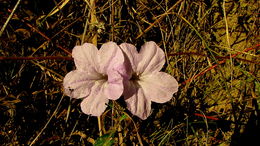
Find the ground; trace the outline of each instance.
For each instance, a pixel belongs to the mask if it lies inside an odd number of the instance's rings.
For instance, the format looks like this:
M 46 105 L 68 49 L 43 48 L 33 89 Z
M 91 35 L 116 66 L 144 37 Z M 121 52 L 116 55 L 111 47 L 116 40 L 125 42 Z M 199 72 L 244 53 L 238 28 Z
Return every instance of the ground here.
M 47 144 L 58 145 L 186 145 L 241 145 L 253 143 L 260 143 L 257 139 L 260 135 L 260 110 L 260 93 L 259 20 L 259 2 L 255 0 L 225 0 L 221 1 L 213 0 L 112 0 L 105 1 L 97 0 L 94 7 L 89 0 L 22 0 L 1 0 L 0 5 L 0 102 L 0 145 L 43 145 Z M 142 120 L 132 115 L 127 109 L 122 99 L 110 102 L 106 111 L 100 118 L 101 123 L 99 127 L 97 118 L 83 114 L 80 108 L 80 100 L 71 99 L 63 94 L 62 80 L 67 73 L 75 68 L 71 55 L 71 51 L 75 45 L 96 40 L 99 48 L 104 42 L 113 41 L 119 44 L 125 42 L 132 43 L 139 48 L 144 42 L 155 41 L 165 52 L 167 62 L 162 70 L 176 78 L 179 83 L 179 90 L 169 102 L 162 104 L 152 103 L 153 112 L 147 120 Z M 100 136 L 98 128 L 102 129 L 102 136 Z M 97 20 L 92 20 L 94 15 Z

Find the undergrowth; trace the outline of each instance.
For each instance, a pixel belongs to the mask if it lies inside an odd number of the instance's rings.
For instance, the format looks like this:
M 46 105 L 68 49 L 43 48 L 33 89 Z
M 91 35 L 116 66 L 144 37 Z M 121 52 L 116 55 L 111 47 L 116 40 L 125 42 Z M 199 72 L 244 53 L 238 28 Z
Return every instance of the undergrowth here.
M 259 126 L 260 114 L 259 108 L 260 104 L 259 33 L 259 2 L 255 0 L 246 1 L 224 0 L 170 0 L 120 0 L 96 1 L 94 7 L 89 0 L 36 0 L 32 1 L 24 0 L 17 4 L 17 0 L 7 1 L 0 1 L 0 23 L 1 29 L 0 38 L 0 145 L 44 145 L 48 144 L 61 145 L 132 145 L 240 145 L 258 142 L 260 130 Z M 81 112 L 79 104 L 81 100 L 71 99 L 63 94 L 62 80 L 67 73 L 75 68 L 70 52 L 74 46 L 86 42 L 92 42 L 96 35 L 98 46 L 108 41 L 114 41 L 118 44 L 125 42 L 134 44 L 139 48 L 145 41 L 154 41 L 165 51 L 167 62 L 163 70 L 169 73 L 176 78 L 180 85 L 178 93 L 174 95 L 171 101 L 164 104 L 152 104 L 153 113 L 147 120 L 143 121 L 131 115 L 126 109 L 124 104 L 121 100 L 110 102 L 106 111 L 100 118 L 99 128 L 97 118 L 85 115 Z M 90 18 L 94 11 L 97 19 L 95 24 Z

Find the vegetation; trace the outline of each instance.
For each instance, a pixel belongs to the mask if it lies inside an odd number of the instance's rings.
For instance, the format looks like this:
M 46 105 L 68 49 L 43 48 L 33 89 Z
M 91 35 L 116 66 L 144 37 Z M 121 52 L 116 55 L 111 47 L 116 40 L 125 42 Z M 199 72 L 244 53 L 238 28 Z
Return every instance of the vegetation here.
M 1 0 L 0 5 L 0 41 L 0 145 L 43 145 L 47 144 L 60 145 L 197 145 L 241 145 L 259 142 L 260 132 L 260 91 L 259 22 L 259 2 L 255 0 L 222 0 L 110 0 L 106 1 L 98 0 L 33 0 Z M 100 118 L 100 123 L 97 118 L 83 114 L 80 109 L 80 100 L 71 99 L 63 94 L 62 80 L 67 73 L 75 68 L 70 52 L 76 44 L 97 41 L 98 46 L 109 41 L 114 41 L 119 44 L 125 42 L 134 44 L 139 48 L 144 42 L 154 41 L 165 50 L 167 61 L 163 70 L 176 78 L 180 85 L 178 93 L 174 95 L 171 101 L 164 104 L 152 104 L 153 112 L 148 119 L 143 121 L 129 113 L 122 99 L 110 103 L 106 111 Z

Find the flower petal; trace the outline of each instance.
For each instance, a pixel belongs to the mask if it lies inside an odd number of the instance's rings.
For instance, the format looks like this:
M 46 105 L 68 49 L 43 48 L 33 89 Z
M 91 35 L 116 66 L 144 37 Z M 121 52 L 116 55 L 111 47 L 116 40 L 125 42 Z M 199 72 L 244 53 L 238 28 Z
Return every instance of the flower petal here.
M 129 83 L 128 81 L 128 87 L 125 91 L 124 93 L 125 101 L 127 105 L 128 110 L 133 114 L 137 116 L 143 120 L 147 119 L 147 118 L 151 113 L 151 101 L 145 94 L 142 88 L 135 82 L 130 81 Z
M 130 66 L 129 64 L 126 66 L 128 69 L 126 69 L 130 71 L 131 70 L 136 71 L 138 61 L 139 57 L 138 59 L 139 53 L 138 55 L 137 49 L 134 45 L 127 43 L 122 43 L 120 46 L 121 49 L 124 53 L 126 59 L 124 59 L 128 62 L 130 62 Z M 129 67 L 131 67 L 131 69 L 129 69 Z
M 100 116 L 105 110 L 109 101 L 104 91 L 105 87 L 105 85 L 103 81 L 98 81 L 100 82 L 96 82 L 96 83 L 93 87 L 91 91 L 91 94 L 81 102 L 81 108 L 84 113 L 93 116 Z
M 118 99 L 122 94 L 124 89 L 123 84 L 123 77 L 126 76 L 127 76 L 126 73 L 124 62 L 124 57 L 123 53 L 117 44 L 113 42 L 110 42 L 103 44 L 100 50 L 99 51 L 99 72 L 108 76 L 108 80 L 106 89 L 103 90 L 107 93 L 107 98 L 114 100 Z
M 123 79 L 122 75 L 116 71 L 112 70 L 110 71 L 108 71 L 108 80 L 106 84 L 107 84 L 107 86 L 104 90 L 106 94 L 108 99 L 115 100 L 117 100 L 122 94 L 124 90 Z
M 77 46 L 73 48 L 72 52 L 72 56 L 74 59 L 75 64 L 77 69 L 84 71 L 89 71 L 93 72 L 94 70 L 96 73 L 96 68 L 98 64 L 97 59 L 98 54 L 98 50 L 97 47 L 92 44 L 88 43 L 86 43 L 81 46 Z
M 146 42 L 141 48 L 140 52 L 139 53 L 140 56 L 139 61 L 136 72 L 138 74 L 145 74 L 153 72 L 160 71 L 163 66 L 165 62 L 165 56 L 163 51 L 155 42 L 151 41 L 150 42 Z
M 163 103 L 168 101 L 172 98 L 173 94 L 177 92 L 178 90 L 178 83 L 174 77 L 173 77 L 169 74 L 162 72 L 154 72 L 154 73 L 147 75 L 141 77 L 139 83 L 143 89 L 144 90 L 144 94 L 151 99 L 151 101 L 159 103 Z
M 89 74 L 88 72 L 84 72 L 79 70 L 76 70 L 69 72 L 65 77 L 63 81 L 64 90 L 65 94 L 73 98 L 82 98 L 88 96 L 90 92 L 90 90 L 94 83 L 94 81 L 100 78 L 101 77 L 96 74 Z
M 118 68 L 122 69 L 122 67 L 124 64 L 124 57 L 123 53 L 117 44 L 113 42 L 110 42 L 103 44 L 100 49 L 98 53 L 99 53 L 98 59 L 99 65 L 99 72 L 105 74 L 107 74 L 108 70 L 117 70 Z

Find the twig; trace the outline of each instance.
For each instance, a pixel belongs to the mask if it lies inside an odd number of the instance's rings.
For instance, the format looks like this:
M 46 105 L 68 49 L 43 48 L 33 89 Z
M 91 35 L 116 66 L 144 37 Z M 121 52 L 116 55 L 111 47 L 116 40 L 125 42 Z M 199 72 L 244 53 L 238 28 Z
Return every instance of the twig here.
M 148 27 L 140 34 L 136 37 L 136 39 L 140 38 L 143 34 L 147 32 L 152 28 L 165 17 L 167 16 L 169 12 L 173 9 L 181 2 L 183 2 L 183 0 L 180 0 L 178 1 L 169 9 L 163 14 L 162 13 L 158 19 L 157 19 Z
M 188 56 L 193 55 L 205 57 L 209 57 L 205 54 L 203 54 L 196 52 L 179 52 L 177 53 L 171 53 L 166 55 L 171 56 L 175 56 L 186 55 Z M 259 64 L 260 66 L 260 62 L 256 62 L 251 60 L 240 58 L 233 58 L 235 59 L 251 63 L 255 64 Z M 215 58 L 220 59 L 230 59 L 230 56 L 215 56 Z
M 90 0 L 90 10 L 91 8 L 90 14 L 91 18 L 90 21 L 92 25 L 95 25 L 97 23 L 96 12 L 95 4 L 95 0 Z M 102 129 L 101 118 L 99 115 L 98 120 L 98 125 L 99 131 L 99 135 L 102 136 Z M 92 43 L 97 46 L 97 33 L 95 33 L 92 39 Z
M 122 112 L 126 115 L 128 116 L 126 117 L 130 117 L 129 118 L 133 123 L 135 130 L 136 130 L 137 138 L 139 142 L 140 146 L 143 146 L 142 140 L 140 135 L 139 134 L 138 129 L 134 121 L 131 117 L 132 116 L 129 116 L 126 112 Z
M 87 28 L 88 24 L 87 26 L 88 21 L 88 17 L 86 17 L 86 19 L 84 29 L 82 36 L 81 42 L 81 46 L 84 42 L 85 40 L 86 30 L 87 32 Z M 87 8 L 87 5 L 86 6 Z
M 29 27 L 38 33 L 47 40 L 50 41 L 51 41 L 51 39 L 43 33 L 33 26 L 31 24 L 27 23 L 23 20 L 21 21 L 23 22 Z M 57 44 L 56 45 L 56 46 L 68 54 L 71 55 L 71 52 L 67 49 Z
M 226 30 L 226 34 L 227 44 L 230 49 L 230 43 L 229 34 L 228 23 L 225 9 L 225 0 L 223 0 L 223 6 L 222 4 L 223 8 L 223 12 L 225 23 Z
M 228 48 L 231 48 L 230 43 L 229 34 L 228 23 L 225 7 L 225 0 L 223 0 L 223 4 L 222 5 L 223 9 L 224 21 L 225 21 L 226 33 L 227 44 Z M 233 84 L 233 82 L 232 84 L 233 80 L 233 61 L 231 56 L 231 52 L 230 55 L 230 70 L 231 84 L 231 89 Z
M 7 25 L 12 17 L 18 6 L 21 1 L 22 0 L 18 0 L 11 13 L 6 21 L 0 31 L 0 37 L 1 37 Z
M 216 64 L 208 68 L 196 75 L 191 78 L 187 79 L 186 81 L 182 82 L 182 85 L 188 84 L 187 83 L 192 81 L 192 80 L 197 78 L 198 77 L 203 75 L 207 72 L 217 67 L 217 66 L 222 64 L 226 62 L 226 59 L 224 59 L 220 61 Z M 257 44 L 257 45 L 251 48 L 247 48 L 241 52 L 239 52 L 230 56 L 232 58 L 233 58 L 243 53 L 243 52 L 247 52 L 256 48 L 257 49 L 259 48 L 260 44 Z
M 47 127 L 52 119 L 56 114 L 63 99 L 64 95 L 63 95 L 60 100 L 56 108 L 51 116 L 45 125 L 34 139 L 30 144 L 29 146 L 31 146 L 35 143 L 42 133 Z
M 66 26 L 63 28 L 58 32 L 50 38 L 51 40 L 56 37 L 56 36 L 62 32 L 66 29 L 68 28 L 77 22 L 81 19 L 82 19 L 83 16 L 81 16 L 79 17 L 71 23 Z
M 54 38 L 57 34 L 56 34 L 51 38 L 50 38 L 40 31 L 35 27 L 28 23 L 23 19 L 20 20 L 24 23 L 34 31 L 41 35 L 43 37 L 48 41 L 51 41 L 53 37 Z M 71 52 L 67 49 L 57 44 L 56 45 L 57 47 L 61 49 L 68 54 L 71 55 Z M 78 20 L 79 19 L 75 20 L 78 21 Z M 14 15 L 16 16 L 15 13 Z M 60 33 L 59 31 L 58 33 Z
M 111 41 L 114 41 L 114 17 L 115 13 L 114 10 L 115 12 L 114 7 L 114 2 L 115 1 L 111 0 L 110 5 L 111 12 L 110 19 L 111 30 L 111 34 L 110 38 L 111 36 Z
M 58 81 L 62 81 L 63 77 L 63 76 L 56 72 L 43 66 L 40 64 L 32 60 L 31 62 L 36 65 L 40 67 L 42 70 L 46 70 L 54 74 L 59 77 Z
M 98 23 L 96 15 L 96 10 L 95 6 L 96 8 L 95 1 L 96 0 L 90 0 L 91 14 L 91 20 L 90 20 L 92 25 L 96 25 Z M 95 45 L 97 45 L 97 35 L 98 37 L 97 33 L 95 33 L 92 39 L 92 43 Z

